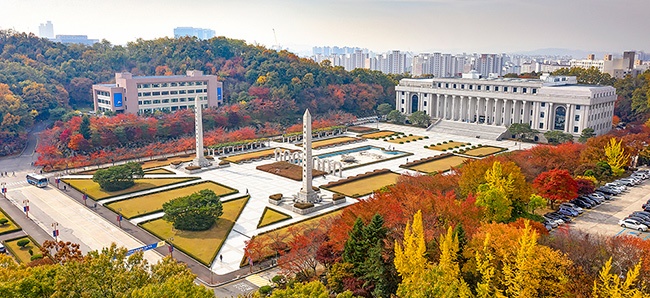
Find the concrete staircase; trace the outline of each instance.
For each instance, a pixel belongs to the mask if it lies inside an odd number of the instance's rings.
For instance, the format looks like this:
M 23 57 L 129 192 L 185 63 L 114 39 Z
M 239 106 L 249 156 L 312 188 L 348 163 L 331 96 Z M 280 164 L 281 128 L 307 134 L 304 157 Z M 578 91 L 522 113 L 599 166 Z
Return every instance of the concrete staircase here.
M 502 126 L 495 126 L 483 124 L 469 123 L 445 120 L 439 120 L 430 126 L 426 131 L 457 135 L 468 136 L 483 139 L 495 140 L 499 139 L 504 132 L 506 132 L 507 128 Z

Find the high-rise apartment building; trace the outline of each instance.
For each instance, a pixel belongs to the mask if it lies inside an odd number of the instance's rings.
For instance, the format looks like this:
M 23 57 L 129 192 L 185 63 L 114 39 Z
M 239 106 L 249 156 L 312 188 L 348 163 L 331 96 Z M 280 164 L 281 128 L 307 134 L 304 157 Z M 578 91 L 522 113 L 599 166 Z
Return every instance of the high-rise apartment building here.
M 53 25 L 51 21 L 47 21 L 45 24 L 41 23 L 39 26 L 39 35 L 41 38 L 45 38 L 52 39 L 56 36 L 54 36 Z
M 56 36 L 52 41 L 56 42 L 60 42 L 66 44 L 78 44 L 91 45 L 100 41 L 97 39 L 89 39 L 87 35 L 56 35 Z
M 215 35 L 215 31 L 211 29 L 198 28 L 190 27 L 176 27 L 178 28 L 174 28 L 174 38 L 178 38 L 186 36 L 195 37 L 196 37 L 203 40 L 213 38 Z
M 198 96 L 198 100 L 205 107 L 220 106 L 223 102 L 223 90 L 222 83 L 217 81 L 217 77 L 212 75 L 203 75 L 203 71 L 187 71 L 187 75 L 165 76 L 133 76 L 130 72 L 115 73 L 115 84 L 103 84 L 93 85 L 92 89 L 95 112 L 111 111 L 117 113 L 134 113 L 141 114 L 152 113 L 156 111 L 175 111 L 181 109 L 192 109 L 197 104 L 195 100 Z

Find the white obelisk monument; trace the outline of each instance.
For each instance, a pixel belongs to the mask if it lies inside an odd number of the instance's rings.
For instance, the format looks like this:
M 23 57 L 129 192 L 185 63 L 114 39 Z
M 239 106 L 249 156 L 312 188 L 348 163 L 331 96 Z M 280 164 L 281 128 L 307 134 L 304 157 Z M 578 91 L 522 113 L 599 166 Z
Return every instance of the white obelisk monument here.
M 202 116 L 202 103 L 201 105 L 198 95 L 195 99 L 195 124 L 196 146 L 196 156 L 194 160 L 194 164 L 198 166 L 205 167 L 210 165 L 209 161 L 204 157 L 203 139 Z
M 312 171 L 313 167 L 312 152 L 312 141 L 311 116 L 308 109 L 307 109 L 303 117 L 303 143 L 302 166 L 302 187 L 297 196 L 297 202 L 303 202 L 314 203 L 318 201 L 318 196 L 312 188 Z

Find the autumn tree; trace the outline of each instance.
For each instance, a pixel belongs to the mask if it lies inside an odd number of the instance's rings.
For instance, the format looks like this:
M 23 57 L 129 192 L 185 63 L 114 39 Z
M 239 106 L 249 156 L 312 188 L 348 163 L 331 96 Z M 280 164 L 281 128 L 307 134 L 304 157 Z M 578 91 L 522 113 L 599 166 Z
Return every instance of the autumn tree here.
M 422 213 L 419 211 L 413 215 L 413 222 L 407 222 L 404 232 L 404 237 L 401 245 L 395 240 L 395 257 L 394 261 L 397 271 L 403 280 L 399 285 L 397 291 L 397 295 L 401 297 L 426 297 L 425 294 L 428 290 L 429 286 L 425 277 L 431 266 L 425 256 L 426 248 L 422 220 Z
M 645 297 L 643 293 L 638 289 L 634 287 L 640 272 L 641 263 L 636 264 L 632 269 L 627 272 L 623 280 L 618 274 L 611 273 L 612 267 L 612 257 L 605 264 L 599 274 L 599 278 L 594 283 L 592 294 L 595 298 L 615 297 L 626 298 L 636 298 Z
M 514 190 L 513 184 L 514 180 L 512 173 L 508 175 L 504 175 L 500 161 L 494 161 L 492 168 L 487 170 L 485 173 L 485 179 L 486 183 L 480 185 L 478 189 L 478 194 L 476 202 L 477 205 L 483 207 L 485 211 L 484 215 L 486 220 L 491 221 L 502 222 L 511 218 L 512 202 L 510 199 Z
M 577 183 L 571 176 L 569 172 L 565 170 L 550 170 L 539 175 L 533 182 L 533 186 L 538 194 L 551 202 L 551 208 L 554 208 L 555 203 L 562 203 L 573 199 L 577 197 L 578 193 Z
M 596 135 L 593 128 L 588 127 L 583 129 L 581 134 L 577 142 L 584 143 L 590 138 L 596 136 Z
M 531 214 L 535 214 L 535 209 L 545 207 L 547 204 L 547 200 L 541 196 L 532 193 L 530 199 L 528 203 L 528 209 L 529 207 Z
M 610 138 L 608 145 L 604 147 L 606 160 L 611 167 L 612 172 L 616 176 L 620 176 L 625 171 L 624 167 L 628 165 L 630 161 L 630 154 L 626 153 L 622 141 L 618 141 L 614 138 Z

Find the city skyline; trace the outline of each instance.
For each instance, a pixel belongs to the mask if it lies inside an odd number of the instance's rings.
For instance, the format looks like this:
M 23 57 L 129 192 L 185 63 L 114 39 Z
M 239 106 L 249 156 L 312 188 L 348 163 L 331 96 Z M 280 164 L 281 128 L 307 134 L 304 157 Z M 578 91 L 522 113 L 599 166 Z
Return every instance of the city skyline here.
M 272 47 L 276 45 L 306 54 L 313 46 L 332 45 L 346 45 L 372 49 L 379 52 L 397 49 L 415 52 L 506 52 L 527 51 L 545 48 L 579 49 L 585 51 L 621 52 L 625 50 L 641 50 L 650 48 L 650 40 L 640 38 L 643 28 L 650 28 L 650 20 L 641 14 L 650 8 L 650 2 L 639 0 L 587 0 L 534 2 L 509 0 L 462 1 L 442 0 L 406 0 L 300 1 L 296 0 L 264 1 L 256 0 L 235 2 L 199 0 L 190 3 L 170 0 L 129 2 L 120 0 L 110 2 L 91 0 L 46 1 L 42 0 L 25 1 L 7 0 L 2 6 L 5 13 L 0 22 L 0 28 L 38 33 L 38 24 L 53 21 L 55 34 L 81 34 L 98 39 L 105 39 L 114 44 L 123 44 L 141 38 L 173 37 L 173 28 L 187 26 L 214 29 L 217 35 Z M 104 17 L 97 17 L 97 11 Z

